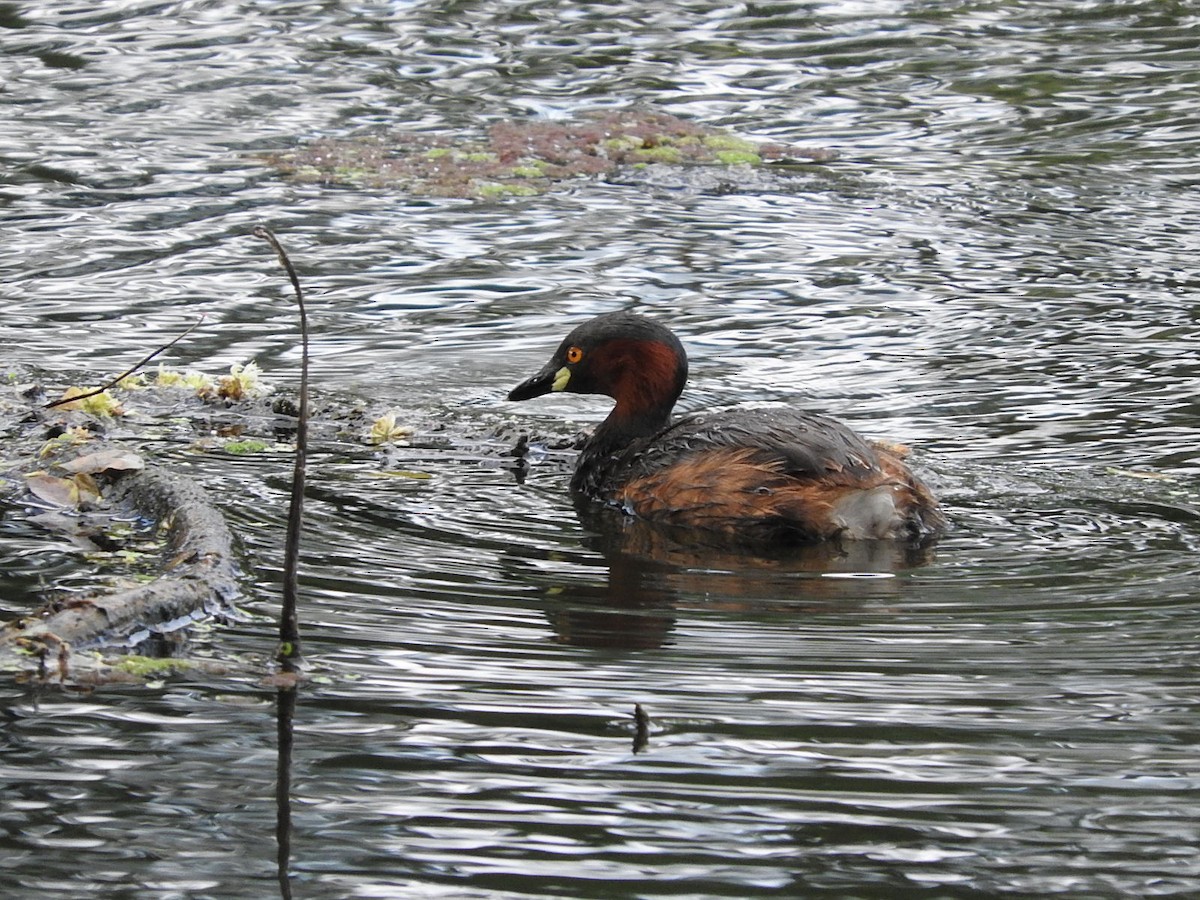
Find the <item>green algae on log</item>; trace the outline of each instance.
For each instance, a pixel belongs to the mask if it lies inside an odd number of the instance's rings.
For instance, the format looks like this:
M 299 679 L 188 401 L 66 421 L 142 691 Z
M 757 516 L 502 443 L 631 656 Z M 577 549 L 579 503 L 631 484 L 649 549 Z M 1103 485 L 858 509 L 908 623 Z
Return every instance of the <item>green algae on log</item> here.
M 500 121 L 491 126 L 485 139 L 457 140 L 442 136 L 400 133 L 337 139 L 323 137 L 294 150 L 265 154 L 264 159 L 286 175 L 298 181 L 368 187 L 397 187 L 415 195 L 483 199 L 536 195 L 576 178 L 604 175 L 620 168 L 643 167 L 651 164 L 729 166 L 806 161 L 822 162 L 836 158 L 835 151 L 749 141 L 725 130 L 689 122 L 669 114 L 640 110 L 608 112 L 579 120 Z

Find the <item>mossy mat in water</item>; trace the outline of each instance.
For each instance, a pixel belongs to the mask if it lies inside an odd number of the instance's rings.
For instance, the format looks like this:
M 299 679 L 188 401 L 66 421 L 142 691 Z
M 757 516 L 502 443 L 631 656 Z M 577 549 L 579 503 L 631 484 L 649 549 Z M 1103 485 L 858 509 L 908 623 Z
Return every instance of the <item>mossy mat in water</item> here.
M 606 175 L 618 169 L 635 169 L 652 165 L 745 167 L 836 159 L 835 151 L 749 141 L 728 131 L 689 122 L 669 114 L 629 109 L 572 121 L 500 121 L 491 126 L 484 138 L 472 140 L 433 135 L 402 133 L 345 138 L 319 138 L 297 149 L 268 154 L 263 158 L 288 176 L 299 181 L 369 187 L 395 186 L 415 195 L 482 199 L 541 194 L 576 178 Z

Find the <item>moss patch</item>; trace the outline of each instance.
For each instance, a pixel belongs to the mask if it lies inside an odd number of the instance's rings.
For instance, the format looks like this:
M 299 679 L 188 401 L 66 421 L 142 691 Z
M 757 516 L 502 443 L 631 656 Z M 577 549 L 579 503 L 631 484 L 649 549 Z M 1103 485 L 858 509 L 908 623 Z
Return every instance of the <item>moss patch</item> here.
M 741 164 L 754 165 L 760 165 L 763 159 L 757 153 L 732 150 L 722 150 L 715 154 L 718 161 L 726 165 L 737 165 Z
M 245 455 L 264 452 L 271 446 L 261 440 L 251 439 L 245 440 L 231 441 L 224 444 L 223 449 L 227 452 L 236 455 Z
M 183 671 L 193 667 L 193 663 L 185 659 L 175 658 L 158 658 L 132 655 L 122 657 L 112 663 L 112 669 L 142 679 L 160 678 L 173 673 Z
M 292 180 L 363 187 L 395 187 L 415 195 L 483 199 L 493 199 L 542 193 L 577 177 L 605 175 L 621 167 L 706 165 L 710 166 L 755 165 L 772 162 L 827 161 L 837 157 L 833 151 L 754 142 L 725 131 L 645 109 L 627 109 L 570 121 L 501 121 L 493 124 L 484 138 L 474 138 L 398 133 L 337 139 L 321 138 L 290 151 L 267 154 L 263 158 Z

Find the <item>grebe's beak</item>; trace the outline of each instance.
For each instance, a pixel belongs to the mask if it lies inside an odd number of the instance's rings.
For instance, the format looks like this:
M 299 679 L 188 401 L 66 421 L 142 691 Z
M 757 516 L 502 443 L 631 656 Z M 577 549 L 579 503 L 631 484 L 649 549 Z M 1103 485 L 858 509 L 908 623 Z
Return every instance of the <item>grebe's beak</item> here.
M 544 395 L 548 393 L 566 390 L 572 371 L 555 358 L 535 375 L 515 387 L 508 395 L 507 399 L 511 401 L 521 401 Z

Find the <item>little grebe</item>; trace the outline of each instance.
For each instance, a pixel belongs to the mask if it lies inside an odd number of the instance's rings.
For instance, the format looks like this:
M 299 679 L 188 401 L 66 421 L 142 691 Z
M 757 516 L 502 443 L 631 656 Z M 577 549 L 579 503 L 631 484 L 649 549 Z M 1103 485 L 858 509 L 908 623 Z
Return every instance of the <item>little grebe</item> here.
M 665 327 L 636 313 L 618 312 L 598 316 L 572 330 L 542 370 L 512 390 L 508 400 L 525 400 L 554 391 L 601 394 L 614 398 L 616 405 L 583 446 L 570 489 L 652 522 L 724 533 L 732 539 L 756 542 L 805 542 L 839 538 L 916 540 L 932 535 L 945 524 L 933 494 L 915 477 L 896 450 L 867 442 L 840 422 L 821 415 L 783 409 L 734 410 L 671 420 L 671 411 L 685 384 L 688 372 L 686 354 L 679 340 Z

